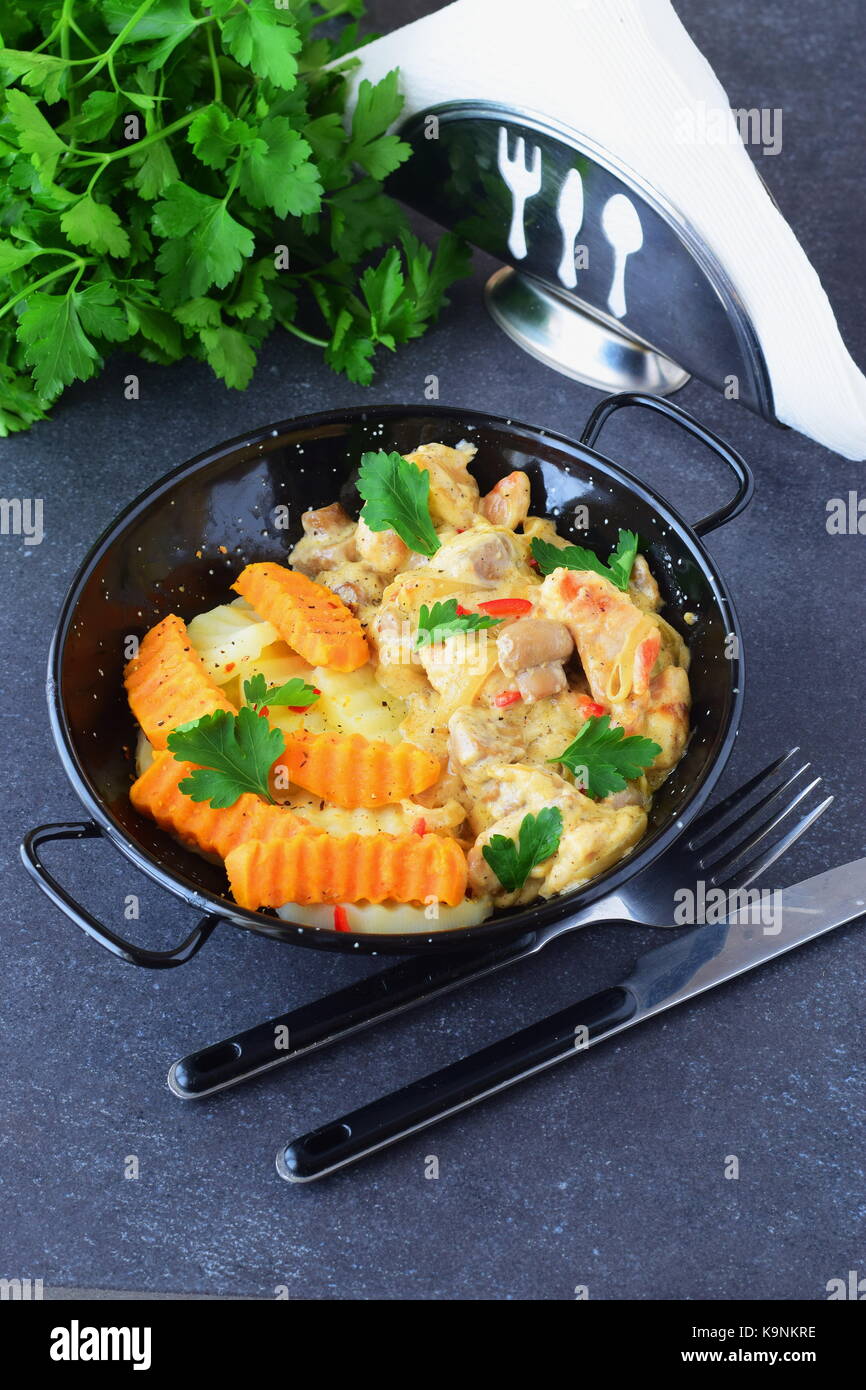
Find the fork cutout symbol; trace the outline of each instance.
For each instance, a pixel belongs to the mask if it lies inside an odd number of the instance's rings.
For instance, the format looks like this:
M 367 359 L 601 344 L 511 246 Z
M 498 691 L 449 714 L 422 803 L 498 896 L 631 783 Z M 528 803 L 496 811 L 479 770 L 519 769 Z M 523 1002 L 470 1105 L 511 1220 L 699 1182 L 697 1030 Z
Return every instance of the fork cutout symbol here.
M 540 191 L 542 180 L 542 161 L 541 150 L 538 145 L 533 147 L 531 165 L 527 165 L 525 141 L 522 136 L 517 138 L 514 159 L 510 157 L 508 147 L 508 131 L 501 125 L 498 132 L 498 167 L 504 181 L 512 194 L 512 216 L 507 245 L 514 259 L 523 259 L 528 255 L 524 224 L 525 202 Z

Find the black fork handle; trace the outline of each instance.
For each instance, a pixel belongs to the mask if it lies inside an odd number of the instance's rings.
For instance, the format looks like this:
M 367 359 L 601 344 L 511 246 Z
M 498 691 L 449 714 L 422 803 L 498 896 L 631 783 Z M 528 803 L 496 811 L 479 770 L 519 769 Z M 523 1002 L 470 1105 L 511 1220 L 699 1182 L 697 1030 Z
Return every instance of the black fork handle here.
M 622 407 L 635 406 L 651 410 L 678 425 L 720 457 L 734 474 L 737 481 L 737 489 L 732 499 L 714 512 L 692 524 L 691 529 L 699 536 L 706 535 L 740 514 L 750 502 L 754 491 L 754 480 L 751 470 L 737 451 L 679 406 L 661 397 L 639 393 L 621 393 L 602 400 L 591 413 L 581 436 L 581 442 L 591 448 L 595 446 L 604 424 L 613 413 Z
M 94 821 L 52 823 L 41 825 L 28 832 L 21 845 L 22 860 L 27 871 L 50 900 L 85 933 L 118 958 L 136 965 L 149 968 L 170 968 L 184 964 L 200 950 L 220 921 L 219 916 L 206 916 L 196 926 L 187 938 L 177 946 L 167 951 L 156 951 L 141 947 L 123 938 L 99 921 L 60 884 L 43 863 L 40 852 L 43 844 L 58 840 L 80 840 L 101 838 L 101 828 Z
M 170 1067 L 167 1085 L 179 1099 L 201 1099 L 326 1046 L 336 1044 L 355 1033 L 389 1019 L 416 1006 L 438 998 L 464 984 L 479 980 L 534 953 L 543 943 L 543 938 L 534 932 L 481 954 L 469 951 L 433 957 L 415 956 L 333 993 L 182 1058 Z

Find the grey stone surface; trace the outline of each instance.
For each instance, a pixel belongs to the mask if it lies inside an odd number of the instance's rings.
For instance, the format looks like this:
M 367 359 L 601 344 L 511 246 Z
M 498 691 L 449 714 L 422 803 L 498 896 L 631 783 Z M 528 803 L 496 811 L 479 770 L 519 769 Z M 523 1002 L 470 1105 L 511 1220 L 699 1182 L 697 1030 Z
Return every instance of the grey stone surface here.
M 300 342 L 274 336 L 247 393 L 228 393 L 199 367 L 162 369 L 116 357 L 98 381 L 69 391 L 50 422 L 2 445 L 3 495 L 45 497 L 47 538 L 39 548 L 3 537 L 3 1054 L 0 1141 L 0 1273 L 67 1287 L 270 1297 L 285 1284 L 293 1297 L 384 1299 L 568 1299 L 584 1283 L 593 1299 L 823 1298 L 827 1279 L 865 1266 L 862 1007 L 866 936 L 853 927 L 323 1184 L 291 1189 L 275 1175 L 276 1144 L 613 980 L 651 935 L 635 929 L 593 928 L 524 967 L 331 1052 L 205 1104 L 179 1104 L 164 1086 L 168 1063 L 189 1050 L 359 977 L 371 964 L 282 947 L 224 927 L 190 965 L 158 976 L 120 964 L 82 937 L 27 879 L 16 860 L 19 836 L 37 821 L 78 817 L 80 808 L 53 751 L 42 691 L 48 638 L 66 586 L 94 538 L 130 498 L 165 471 L 212 443 L 275 418 L 358 402 L 422 402 L 425 375 L 439 374 L 442 404 L 486 409 L 575 434 L 598 396 L 526 359 L 490 325 L 480 305 L 481 268 L 433 333 L 386 361 L 369 392 L 333 377 Z M 770 426 L 693 382 L 677 399 L 746 454 L 757 472 L 758 493 L 749 513 L 708 542 L 734 592 L 748 643 L 748 696 L 739 745 L 725 779 L 730 787 L 774 752 L 800 743 L 837 797 L 834 808 L 786 863 L 784 882 L 864 854 L 862 602 L 866 538 L 826 534 L 826 500 L 865 488 L 863 468 Z M 866 35 L 858 0 L 817 9 L 801 0 L 716 5 L 680 0 L 679 12 L 727 86 L 733 105 L 783 108 L 784 150 L 761 169 L 823 279 L 854 357 L 866 363 L 862 88 Z M 142 895 L 141 939 L 159 947 L 187 933 L 190 915 L 104 845 L 57 849 L 51 860 L 73 892 L 117 923 L 128 891 Z M 724 495 L 725 481 L 667 427 L 626 417 L 611 427 L 607 448 L 695 517 Z M 377 0 L 373 16 L 382 30 L 437 6 Z M 123 374 L 141 373 L 141 401 L 123 401 Z M 722 1166 L 728 1154 L 740 1157 L 740 1180 L 725 1181 Z M 441 1178 L 424 1180 L 427 1154 L 439 1156 Z M 139 1157 L 140 1179 L 124 1180 L 124 1159 Z

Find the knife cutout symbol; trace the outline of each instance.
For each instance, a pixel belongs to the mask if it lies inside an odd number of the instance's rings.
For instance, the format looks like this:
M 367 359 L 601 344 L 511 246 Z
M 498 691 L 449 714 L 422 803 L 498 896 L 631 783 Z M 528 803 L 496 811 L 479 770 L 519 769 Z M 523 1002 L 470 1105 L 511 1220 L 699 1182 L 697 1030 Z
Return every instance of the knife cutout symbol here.
M 584 206 L 583 185 L 581 177 L 576 169 L 570 169 L 561 188 L 557 205 L 557 219 L 563 238 L 563 247 L 557 274 L 562 284 L 568 288 L 574 288 L 577 284 L 577 275 L 575 265 L 575 242 L 583 221 Z

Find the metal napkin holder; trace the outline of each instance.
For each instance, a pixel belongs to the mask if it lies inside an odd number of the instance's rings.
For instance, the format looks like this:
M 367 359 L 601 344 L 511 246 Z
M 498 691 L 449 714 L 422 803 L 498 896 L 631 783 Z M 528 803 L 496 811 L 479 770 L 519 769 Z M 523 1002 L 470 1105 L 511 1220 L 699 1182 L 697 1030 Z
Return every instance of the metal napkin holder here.
M 664 396 L 682 387 L 692 374 L 776 424 L 769 375 L 755 329 L 724 268 L 685 217 L 655 189 L 607 151 L 578 132 L 540 115 L 481 100 L 450 101 L 415 113 L 401 127 L 399 135 L 412 146 L 413 156 L 389 178 L 389 192 L 507 264 L 486 283 L 485 299 L 494 321 L 523 349 L 563 374 L 606 391 L 641 390 Z

